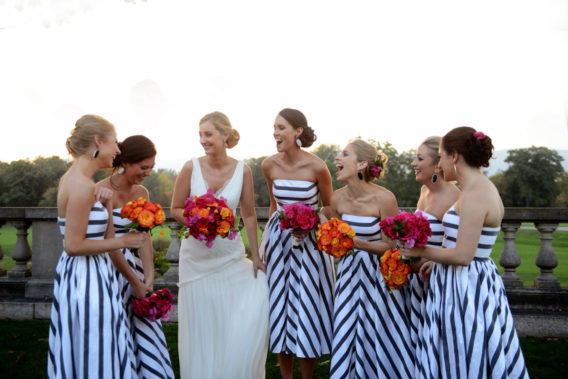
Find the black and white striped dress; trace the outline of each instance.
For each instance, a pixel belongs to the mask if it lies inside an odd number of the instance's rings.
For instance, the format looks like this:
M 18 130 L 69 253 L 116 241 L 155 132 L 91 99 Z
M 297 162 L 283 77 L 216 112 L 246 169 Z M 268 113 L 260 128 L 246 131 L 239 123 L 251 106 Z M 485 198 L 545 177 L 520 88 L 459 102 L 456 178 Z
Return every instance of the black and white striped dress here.
M 422 356 L 422 352 L 425 347 L 418 335 L 422 329 L 422 324 L 424 323 L 425 303 L 425 297 L 428 289 L 429 281 L 422 281 L 419 277 L 418 273 L 411 273 L 409 276 L 409 286 L 403 290 L 411 292 L 406 298 L 410 321 L 410 333 L 412 345 L 415 350 L 415 356 Z M 436 247 L 442 247 L 444 232 L 442 222 L 432 215 L 424 211 L 420 211 L 429 221 L 432 234 L 428 239 L 427 246 Z
M 63 252 L 56 267 L 50 325 L 47 376 L 51 378 L 137 378 L 136 363 L 128 319 L 120 297 L 112 262 L 107 253 L 85 256 L 70 256 Z M 100 202 L 96 202 L 91 210 L 86 235 L 90 239 L 103 239 L 107 227 L 108 215 Z M 65 234 L 65 219 L 58 218 L 61 234 Z
M 137 371 L 140 378 L 174 378 L 174 375 L 166 342 L 161 323 L 159 320 L 153 322 L 138 316 L 133 312 L 130 303 L 132 290 L 131 286 L 124 276 L 123 277 L 115 267 L 114 271 L 118 282 L 118 286 L 130 323 L 130 330 L 132 334 L 137 364 Z M 140 280 L 144 281 L 144 272 L 142 262 L 137 253 L 133 253 L 130 249 L 121 249 L 128 263 L 133 271 Z M 113 212 L 113 222 L 116 236 L 121 236 L 129 232 L 124 228 L 131 221 L 120 216 L 121 209 L 115 209 Z
M 382 276 L 379 270 L 380 256 L 360 250 L 355 250 L 355 255 L 347 255 L 341 258 L 339 262 L 334 304 L 334 325 L 333 348 L 330 371 L 330 378 L 406 378 L 411 377 L 414 353 L 410 343 L 409 322 L 405 306 L 405 297 L 403 291 L 394 291 L 390 294 L 383 281 Z M 341 218 L 351 225 L 357 233 L 357 237 L 371 241 L 381 241 L 380 219 L 373 217 L 367 217 L 344 214 Z
M 314 232 L 310 233 L 297 249 L 292 247 L 293 239 L 289 230 L 284 231 L 279 228 L 278 212 L 274 212 L 265 230 L 266 246 L 265 250 L 270 297 L 270 332 L 269 347 L 272 352 L 292 354 L 304 358 L 314 358 L 331 352 L 334 273 L 334 265 L 332 257 L 318 250 Z M 276 179 L 273 183 L 273 195 L 279 207 L 287 203 L 305 203 L 314 207 L 318 206 L 319 192 L 316 183 L 305 181 Z
M 425 321 L 419 337 L 424 348 L 416 358 L 416 377 L 431 378 L 468 378 L 472 377 L 495 378 L 529 378 L 503 284 L 497 268 L 490 257 L 491 250 L 498 236 L 500 228 L 483 227 L 474 260 L 467 266 L 444 265 L 436 263 L 433 268 L 425 304 Z M 444 237 L 443 246 L 450 248 L 456 245 L 459 223 L 459 217 L 453 206 L 443 217 Z

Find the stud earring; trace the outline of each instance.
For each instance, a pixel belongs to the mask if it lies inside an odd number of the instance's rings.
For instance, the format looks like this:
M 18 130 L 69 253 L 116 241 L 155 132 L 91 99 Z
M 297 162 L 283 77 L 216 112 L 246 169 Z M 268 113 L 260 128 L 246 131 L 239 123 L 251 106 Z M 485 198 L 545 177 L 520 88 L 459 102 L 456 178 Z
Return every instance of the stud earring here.
M 97 158 L 99 154 L 99 150 L 97 148 L 93 153 L 93 155 L 92 155 L 95 160 Z
M 298 137 L 296 140 L 296 143 L 298 147 L 302 147 L 302 142 Z
M 432 183 L 436 183 L 438 179 L 438 175 L 434 173 L 435 174 L 433 174 L 431 179 Z
M 118 168 L 117 173 L 119 174 L 123 174 L 125 170 L 124 167 L 123 168 L 122 166 Z

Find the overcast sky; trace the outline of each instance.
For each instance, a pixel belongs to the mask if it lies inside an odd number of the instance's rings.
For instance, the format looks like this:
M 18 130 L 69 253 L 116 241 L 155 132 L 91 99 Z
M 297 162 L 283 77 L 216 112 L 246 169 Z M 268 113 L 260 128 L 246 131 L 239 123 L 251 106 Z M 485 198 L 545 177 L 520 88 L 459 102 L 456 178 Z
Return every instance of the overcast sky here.
M 227 113 L 242 140 L 230 153 L 237 158 L 259 157 L 277 152 L 271 131 L 277 111 L 288 106 L 304 111 L 320 142 L 342 145 L 355 136 L 391 142 L 399 152 L 414 148 L 428 135 L 442 135 L 456 126 L 471 125 L 492 137 L 497 150 L 538 146 L 568 150 L 568 0 L 384 1 L 294 1 L 200 1 L 154 0 L 140 1 L 0 0 L 0 161 L 56 155 L 69 159 L 64 143 L 77 118 L 86 113 L 99 114 L 115 124 L 120 140 L 132 134 L 145 134 L 157 143 L 157 166 L 179 170 L 185 160 L 203 153 L 198 141 L 198 119 L 215 109 Z

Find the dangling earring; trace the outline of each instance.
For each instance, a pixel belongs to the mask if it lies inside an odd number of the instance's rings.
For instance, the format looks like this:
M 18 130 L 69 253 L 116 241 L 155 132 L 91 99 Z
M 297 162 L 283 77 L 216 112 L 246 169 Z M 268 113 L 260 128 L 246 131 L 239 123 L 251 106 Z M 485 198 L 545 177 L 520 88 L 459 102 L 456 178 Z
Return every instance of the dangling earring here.
M 359 180 L 363 180 L 363 174 L 360 172 L 358 172 L 358 175 L 357 173 Z
M 123 174 L 125 170 L 124 167 L 120 166 L 117 171 L 117 174 Z
M 99 150 L 97 148 L 93 153 L 93 155 L 92 155 L 95 160 L 97 158 L 99 154 Z
M 431 179 L 432 183 L 436 183 L 438 179 L 438 175 L 435 173 L 433 174 Z
M 298 137 L 296 140 L 296 144 L 298 147 L 302 147 L 302 142 Z
M 228 144 L 227 140 L 224 140 L 224 144 L 225 148 L 228 148 Z
M 453 166 L 456 177 L 457 175 L 457 169 L 455 164 L 454 162 Z

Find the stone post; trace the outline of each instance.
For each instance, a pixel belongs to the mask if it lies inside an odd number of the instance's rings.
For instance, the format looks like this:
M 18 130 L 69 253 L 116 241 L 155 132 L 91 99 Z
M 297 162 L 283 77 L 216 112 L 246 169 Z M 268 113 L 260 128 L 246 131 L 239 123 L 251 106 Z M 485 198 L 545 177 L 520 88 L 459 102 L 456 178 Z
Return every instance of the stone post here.
M 512 223 L 503 222 L 501 228 L 504 233 L 504 246 L 499 258 L 499 263 L 504 269 L 502 276 L 504 283 L 507 288 L 519 288 L 523 287 L 523 282 L 516 273 L 516 268 L 521 264 L 521 260 L 517 250 L 516 251 L 515 243 L 516 233 L 522 223 L 518 222 Z
M 23 278 L 31 276 L 31 271 L 28 269 L 27 264 L 31 257 L 31 250 L 27 240 L 28 233 L 27 230 L 31 224 L 31 222 L 24 220 L 15 220 L 11 222 L 17 228 L 17 240 L 12 253 L 12 259 L 16 260 L 16 265 L 8 274 L 8 278 Z
M 535 264 L 540 268 L 540 274 L 534 281 L 536 288 L 553 289 L 560 288 L 560 284 L 557 278 L 553 274 L 553 270 L 558 264 L 558 259 L 552 247 L 552 234 L 558 226 L 558 223 L 534 223 L 540 234 L 541 243 L 539 251 L 535 260 Z
M 180 241 L 177 236 L 177 233 L 181 226 L 178 222 L 174 220 L 173 222 L 166 222 L 166 224 L 171 230 L 171 241 L 166 255 L 166 259 L 170 264 L 169 270 L 165 273 L 163 278 L 165 282 L 178 283 L 179 279 L 179 261 Z

